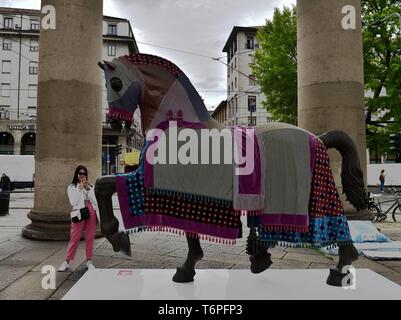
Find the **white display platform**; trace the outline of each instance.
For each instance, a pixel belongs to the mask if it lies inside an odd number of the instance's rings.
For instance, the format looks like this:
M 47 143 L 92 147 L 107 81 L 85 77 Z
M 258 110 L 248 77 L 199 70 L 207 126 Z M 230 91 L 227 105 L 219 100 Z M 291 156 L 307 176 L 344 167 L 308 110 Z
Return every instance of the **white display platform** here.
M 252 274 L 249 270 L 219 270 L 205 269 L 197 270 L 194 282 L 183 284 L 174 283 L 171 279 L 176 270 L 170 269 L 97 269 L 86 272 L 73 288 L 64 296 L 63 300 L 99 299 L 104 300 L 204 300 L 273 300 L 316 299 L 320 300 L 347 299 L 371 299 L 376 300 L 401 299 L 401 286 L 368 269 L 356 269 L 356 289 L 347 289 L 329 286 L 325 283 L 330 270 L 304 270 L 294 269 L 290 270 L 272 269 L 256 275 Z

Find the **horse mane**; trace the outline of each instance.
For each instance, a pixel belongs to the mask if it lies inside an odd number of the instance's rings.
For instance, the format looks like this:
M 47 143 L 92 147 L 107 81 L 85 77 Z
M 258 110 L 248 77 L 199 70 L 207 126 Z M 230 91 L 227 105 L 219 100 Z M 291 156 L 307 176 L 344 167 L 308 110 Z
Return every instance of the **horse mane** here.
M 128 55 L 124 56 L 129 62 L 135 65 L 151 65 L 156 66 L 165 70 L 176 78 L 179 83 L 181 84 L 187 95 L 197 116 L 200 121 L 207 121 L 210 117 L 206 107 L 202 99 L 197 91 L 183 71 L 176 65 L 170 61 L 164 58 L 158 56 L 147 54 L 139 53 Z
M 126 55 L 125 58 L 131 63 L 135 65 L 154 65 L 164 69 L 177 78 L 180 74 L 184 74 L 182 70 L 176 65 L 170 61 L 162 57 L 148 54 L 140 53 L 134 53 L 136 54 Z

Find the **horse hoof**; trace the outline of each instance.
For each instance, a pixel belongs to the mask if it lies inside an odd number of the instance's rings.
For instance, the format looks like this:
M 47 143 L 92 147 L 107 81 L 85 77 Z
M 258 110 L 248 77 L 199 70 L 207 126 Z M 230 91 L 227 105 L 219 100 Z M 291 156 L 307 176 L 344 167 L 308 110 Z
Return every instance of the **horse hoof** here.
M 194 270 L 190 270 L 180 267 L 178 267 L 176 272 L 172 279 L 174 281 L 172 282 L 181 283 L 185 283 L 192 282 L 194 281 L 194 277 L 196 273 Z
M 131 256 L 131 247 L 129 238 L 128 234 L 127 234 L 123 232 L 119 232 L 107 237 L 107 238 L 112 245 L 113 247 L 114 252 L 118 252 L 121 251 L 128 256 Z
M 257 274 L 262 272 L 269 268 L 272 264 L 271 256 L 270 254 L 266 252 L 265 254 L 252 256 L 250 257 L 251 265 L 250 269 L 252 273 Z
M 353 275 L 348 271 L 344 274 L 339 271 L 340 270 L 334 269 L 330 269 L 330 273 L 327 279 L 326 283 L 331 286 L 342 287 L 347 287 L 352 285 L 353 283 Z

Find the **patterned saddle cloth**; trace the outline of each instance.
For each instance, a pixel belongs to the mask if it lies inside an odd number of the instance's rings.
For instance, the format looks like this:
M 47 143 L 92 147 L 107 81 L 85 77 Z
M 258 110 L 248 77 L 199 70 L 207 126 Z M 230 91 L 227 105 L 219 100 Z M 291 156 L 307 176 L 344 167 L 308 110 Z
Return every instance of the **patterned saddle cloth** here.
M 219 154 L 221 159 L 225 157 L 224 148 L 209 149 L 209 161 L 205 164 L 186 164 L 181 163 L 151 164 L 146 159 L 146 151 L 153 146 L 149 142 L 142 151 L 140 168 L 132 173 L 116 176 L 117 190 L 125 228 L 132 231 L 152 230 L 157 231 L 169 231 L 197 235 L 202 239 L 228 243 L 233 243 L 241 234 L 240 213 L 248 214 L 248 224 L 256 225 L 263 240 L 274 242 L 289 242 L 297 245 L 327 243 L 336 243 L 340 241 L 348 241 L 349 232 L 328 162 L 327 150 L 319 139 L 307 132 L 291 126 L 274 125 L 246 132 L 245 128 L 230 128 L 239 131 L 240 135 L 233 135 L 232 143 L 238 147 L 233 149 L 231 163 L 223 162 L 213 164 L 213 155 Z M 323 216 L 329 219 L 341 217 L 343 222 L 342 229 L 327 229 L 327 235 L 322 238 L 323 228 L 316 234 L 316 219 Z M 253 170 L 248 174 L 238 175 L 234 163 L 235 152 L 253 163 Z M 180 134 L 181 129 L 191 127 L 200 136 L 201 126 L 181 121 L 175 133 L 168 128 L 166 136 L 168 142 L 171 134 Z M 176 149 L 166 148 L 166 155 L 168 160 L 172 151 L 179 157 L 187 141 L 178 142 Z M 247 139 L 252 141 L 253 147 L 248 155 L 244 151 Z M 202 150 L 201 139 L 198 139 L 198 150 Z M 198 154 L 199 163 L 202 161 L 202 155 Z M 321 170 L 323 158 L 325 169 Z M 187 144 L 187 151 L 191 148 Z

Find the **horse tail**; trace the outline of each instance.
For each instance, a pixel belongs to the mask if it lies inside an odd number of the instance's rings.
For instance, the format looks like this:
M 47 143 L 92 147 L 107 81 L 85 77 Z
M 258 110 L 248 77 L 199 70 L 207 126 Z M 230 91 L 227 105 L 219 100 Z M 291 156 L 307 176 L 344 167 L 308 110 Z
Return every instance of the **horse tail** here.
M 368 196 L 364 185 L 363 172 L 361 168 L 360 162 L 356 147 L 351 138 L 345 133 L 335 129 L 324 134 L 318 137 L 323 141 L 327 149 L 333 148 L 340 152 L 342 157 L 341 178 L 342 187 L 348 201 L 359 211 L 366 209 L 368 206 Z

